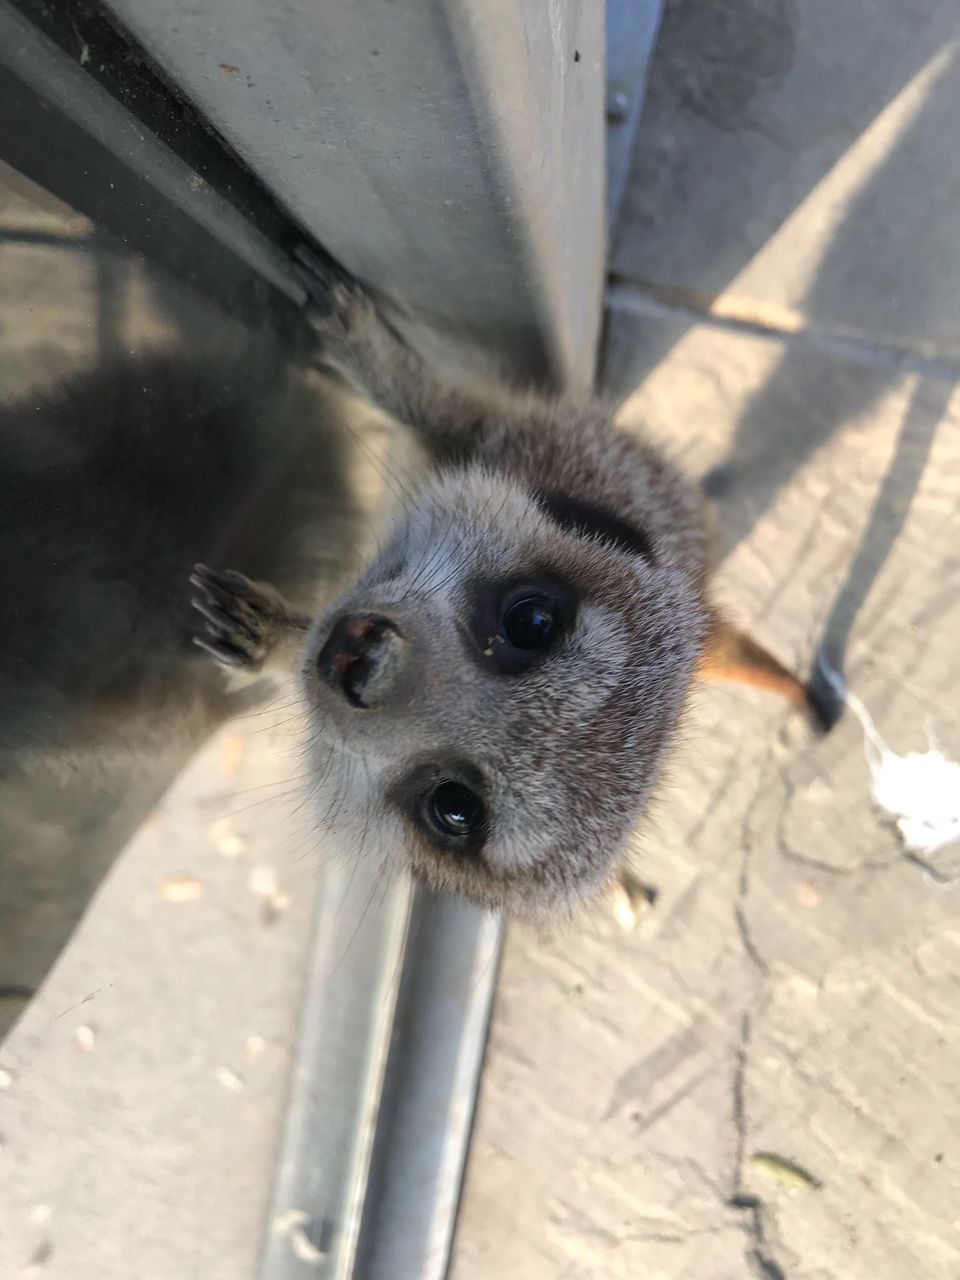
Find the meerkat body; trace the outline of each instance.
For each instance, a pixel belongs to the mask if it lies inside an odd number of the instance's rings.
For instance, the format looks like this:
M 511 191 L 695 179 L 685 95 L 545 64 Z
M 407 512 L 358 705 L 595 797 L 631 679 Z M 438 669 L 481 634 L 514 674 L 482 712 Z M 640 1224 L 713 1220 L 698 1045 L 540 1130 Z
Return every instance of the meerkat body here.
M 616 865 L 655 787 L 695 674 L 718 652 L 717 674 L 736 675 L 743 651 L 707 600 L 709 559 L 698 493 L 654 451 L 616 428 L 598 403 L 531 395 L 475 394 L 440 383 L 358 287 L 340 282 L 322 296 L 318 320 L 325 361 L 358 391 L 417 432 L 435 467 L 412 496 L 387 548 L 335 605 L 313 621 L 288 609 L 275 591 L 238 575 L 197 567 L 193 579 L 205 627 L 197 642 L 225 664 L 256 668 L 280 654 L 300 653 L 300 676 L 311 722 L 317 788 L 336 835 L 357 853 L 366 844 L 391 852 L 430 884 L 464 894 L 487 907 L 537 914 L 567 907 L 598 889 Z M 804 692 L 782 667 L 754 646 L 749 656 L 774 688 L 801 702 Z

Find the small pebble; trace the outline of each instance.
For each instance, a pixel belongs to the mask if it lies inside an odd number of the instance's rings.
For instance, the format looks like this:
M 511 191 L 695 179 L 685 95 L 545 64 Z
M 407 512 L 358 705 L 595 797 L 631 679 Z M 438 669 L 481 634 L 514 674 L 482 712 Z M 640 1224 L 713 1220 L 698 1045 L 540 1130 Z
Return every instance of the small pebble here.
M 15 1080 L 15 1075 L 11 1070 L 0 1067 L 0 1089 L 7 1089 L 11 1088 Z
M 203 883 L 197 878 L 185 875 L 168 877 L 160 886 L 161 895 L 168 901 L 179 903 L 198 900 L 203 894 L 204 890 Z
M 821 901 L 821 894 L 815 885 L 808 881 L 798 883 L 795 889 L 795 895 L 797 900 L 800 905 L 806 908 L 813 908 L 819 905 Z
M 829 801 L 833 798 L 834 790 L 830 783 L 823 776 L 814 776 L 806 787 L 806 794 L 812 799 L 823 802 Z
M 613 890 L 612 899 L 614 919 L 624 932 L 630 932 L 636 927 L 637 919 L 637 913 L 624 886 L 618 883 Z
M 278 892 L 278 887 L 275 873 L 271 867 L 261 865 L 256 867 L 251 871 L 249 879 L 249 887 L 256 894 L 263 897 L 272 897 Z
M 208 836 L 221 856 L 228 858 L 235 858 L 244 852 L 247 846 L 247 840 L 233 832 L 229 818 L 221 818 L 212 823 L 208 828 Z
M 41 1203 L 34 1206 L 29 1212 L 29 1220 L 35 1225 L 41 1226 L 47 1223 L 51 1216 L 52 1210 L 50 1205 Z
M 74 1037 L 75 1046 L 80 1052 L 87 1053 L 93 1050 L 96 1040 L 96 1034 L 93 1028 L 85 1023 L 75 1028 Z
M 230 1068 L 226 1066 L 221 1066 L 216 1069 L 216 1077 L 222 1086 L 230 1092 L 239 1093 L 243 1091 L 245 1086 L 243 1079 L 235 1072 Z
M 645 915 L 653 907 L 656 897 L 656 892 L 625 871 L 618 878 L 612 892 L 612 902 L 614 918 L 624 932 L 630 932 L 634 930 L 641 916 Z
M 267 1047 L 267 1043 L 264 1037 L 259 1035 L 251 1035 L 247 1037 L 245 1044 L 245 1053 L 248 1062 L 253 1063 L 258 1062 L 265 1052 Z

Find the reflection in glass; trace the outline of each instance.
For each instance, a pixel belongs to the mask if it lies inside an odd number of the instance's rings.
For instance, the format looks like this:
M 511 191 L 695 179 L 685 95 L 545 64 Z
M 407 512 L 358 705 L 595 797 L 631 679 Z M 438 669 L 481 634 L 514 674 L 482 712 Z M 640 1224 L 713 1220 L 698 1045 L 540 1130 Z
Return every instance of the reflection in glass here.
M 9 1025 L 46 971 L 117 852 L 197 744 L 224 718 L 265 696 L 265 682 L 229 678 L 192 645 L 187 575 L 195 561 L 226 565 L 274 582 L 297 604 L 312 611 L 337 577 L 356 567 L 366 528 L 359 485 L 376 483 L 357 463 L 355 436 L 344 429 L 345 405 L 320 375 L 292 365 L 268 332 L 252 332 L 155 268 L 7 165 L 0 168 L 0 599 L 4 601 L 0 661 L 0 1031 Z

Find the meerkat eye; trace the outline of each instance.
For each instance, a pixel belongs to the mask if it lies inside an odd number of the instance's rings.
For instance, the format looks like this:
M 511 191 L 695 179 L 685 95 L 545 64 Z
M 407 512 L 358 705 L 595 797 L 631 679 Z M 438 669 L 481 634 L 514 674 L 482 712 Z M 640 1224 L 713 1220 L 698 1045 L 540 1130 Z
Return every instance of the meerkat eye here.
M 485 780 L 480 770 L 468 760 L 453 758 L 440 761 L 425 761 L 415 764 L 406 775 L 398 777 L 387 789 L 387 798 L 441 853 L 479 857 L 491 832 L 492 817 L 485 793 Z
M 516 649 L 527 651 L 541 650 L 547 648 L 561 627 L 562 620 L 559 608 L 555 602 L 546 596 L 530 595 L 514 601 L 506 609 L 503 616 L 501 628 L 505 640 Z
M 518 677 L 536 670 L 556 654 L 565 638 L 573 632 L 578 611 L 578 590 L 555 573 L 533 567 L 529 573 L 504 580 L 476 580 L 467 585 L 473 610 L 462 630 L 467 653 L 487 671 L 498 676 Z
M 485 824 L 485 811 L 482 799 L 468 787 L 454 780 L 444 780 L 427 796 L 424 808 L 426 817 L 432 826 L 443 836 L 464 839 L 479 832 Z

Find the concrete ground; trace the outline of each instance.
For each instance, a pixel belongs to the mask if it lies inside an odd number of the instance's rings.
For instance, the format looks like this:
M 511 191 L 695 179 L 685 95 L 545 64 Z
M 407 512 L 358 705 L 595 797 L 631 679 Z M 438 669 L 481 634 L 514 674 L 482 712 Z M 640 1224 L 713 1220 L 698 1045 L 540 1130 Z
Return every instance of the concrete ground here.
M 778 1280 L 940 1280 L 960 1274 L 960 897 L 958 845 L 931 858 L 932 874 L 907 858 L 896 826 L 872 804 L 862 730 L 851 713 L 822 740 L 764 695 L 717 687 L 699 692 L 654 815 L 639 839 L 634 868 L 657 899 L 628 932 L 601 906 L 548 933 L 516 926 L 509 935 L 458 1240 L 454 1280 Z M 904 4 L 672 0 L 667 9 L 613 266 L 605 376 L 627 427 L 643 427 L 704 480 L 716 508 L 720 599 L 785 661 L 806 672 L 822 645 L 896 752 L 926 751 L 930 732 L 946 755 L 960 760 L 960 393 L 960 279 L 957 9 L 946 0 Z
M 114 866 L 40 993 L 0 1049 L 0 1184 L 4 1218 L 0 1236 L 0 1273 L 5 1277 L 165 1277 L 180 1274 L 222 1280 L 255 1275 L 284 1103 L 296 1037 L 299 999 L 317 875 L 309 858 L 297 862 L 289 851 L 305 843 L 294 816 L 299 798 L 289 779 L 297 767 L 297 744 L 282 713 L 268 713 L 241 726 L 228 726 L 196 757 Z

